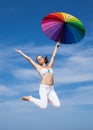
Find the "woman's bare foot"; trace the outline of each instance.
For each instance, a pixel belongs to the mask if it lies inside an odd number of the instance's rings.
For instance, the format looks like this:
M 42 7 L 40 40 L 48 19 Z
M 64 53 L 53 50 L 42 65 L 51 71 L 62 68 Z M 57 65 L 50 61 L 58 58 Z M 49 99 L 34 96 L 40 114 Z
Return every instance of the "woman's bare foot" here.
M 22 98 L 21 99 L 25 101 L 29 101 L 31 98 L 31 96 L 25 96 Z

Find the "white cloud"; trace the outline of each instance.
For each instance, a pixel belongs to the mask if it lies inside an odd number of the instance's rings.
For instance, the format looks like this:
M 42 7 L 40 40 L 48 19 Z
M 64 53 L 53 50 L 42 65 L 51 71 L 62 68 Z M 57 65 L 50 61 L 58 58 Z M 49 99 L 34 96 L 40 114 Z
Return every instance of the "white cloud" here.
M 78 47 L 77 49 L 78 45 L 75 49 L 76 49 L 76 51 L 75 53 L 73 49 L 73 51 L 71 50 L 73 47 L 70 49 L 69 47 L 69 49 L 65 51 L 63 56 L 62 57 L 62 61 L 60 57 L 60 61 L 59 62 L 56 58 L 56 61 L 54 69 L 55 78 L 56 82 L 61 83 L 73 83 L 78 82 L 89 81 L 93 81 L 93 48 L 89 48 L 91 47 L 85 49 L 81 46 L 80 50 Z M 69 55 L 66 56 L 66 58 L 64 56 L 65 54 L 66 55 L 67 51 Z
M 28 43 L 26 44 L 22 45 L 24 46 L 20 45 L 16 46 L 16 44 L 14 50 L 16 48 L 21 50 L 25 53 L 31 55 L 33 58 L 33 55 L 37 55 L 36 56 L 41 54 L 42 55 L 47 55 L 52 54 L 52 53 L 54 46 L 55 45 L 48 44 L 48 43 L 43 45 L 39 45 L 39 47 L 37 44 L 37 47 L 35 43 Z M 13 45 L 13 47 L 14 47 L 14 46 Z M 17 55 L 18 55 L 18 54 L 17 53 Z
M 38 73 L 36 73 L 36 71 L 32 69 L 25 69 L 19 68 L 21 69 L 16 69 L 12 71 L 13 74 L 16 78 L 24 80 L 24 79 L 27 80 L 31 80 L 31 78 L 39 78 L 37 77 Z
M 16 77 L 15 82 L 18 81 L 19 78 L 20 82 L 17 82 L 17 85 L 14 85 L 15 90 L 7 87 L 3 85 L 0 86 L 1 89 L 0 90 L 1 95 L 23 94 L 24 91 L 28 92 L 32 91 L 36 92 L 38 90 L 39 86 L 39 80 L 40 80 L 37 72 L 33 69 L 25 69 L 22 65 L 21 67 L 20 64 L 21 62 L 21 65 L 27 62 L 25 61 L 24 61 L 23 57 L 16 53 L 14 49 L 16 48 L 18 49 L 22 49 L 26 54 L 30 56 L 34 59 L 38 54 L 51 55 L 54 48 L 54 45 L 46 46 L 47 45 L 37 47 L 32 44 L 27 44 L 29 45 L 20 46 L 20 44 L 17 48 L 17 45 L 13 46 L 3 47 L 0 52 L 0 62 L 3 64 L 0 64 L 0 66 L 1 70 L 7 68 L 7 67 L 10 68 L 9 74 L 10 73 L 12 73 L 13 76 Z M 84 44 L 79 44 L 75 45 L 63 45 L 59 48 L 58 53 L 54 66 L 54 70 L 55 82 L 58 83 L 65 83 L 69 85 L 69 83 L 74 83 L 88 81 L 93 81 L 93 48 L 91 47 L 85 47 Z M 73 95 L 73 103 L 70 99 L 70 102 L 69 99 L 65 99 L 64 102 L 66 101 L 66 104 L 69 104 L 69 102 L 72 104 L 77 101 L 77 104 L 79 104 L 89 103 L 89 101 L 88 100 L 90 100 L 90 105 L 92 103 L 91 99 L 92 95 L 90 98 L 89 93 L 87 96 L 87 92 L 83 93 L 83 91 L 81 94 L 81 90 L 77 90 L 78 95 L 74 97 Z M 86 99 L 86 102 L 85 100 L 81 100 L 81 102 L 79 102 L 80 98 L 81 96 L 81 99 L 85 98 Z M 88 95 L 88 99 L 87 100 L 85 97 L 87 97 Z M 29 82 L 30 80 L 31 84 L 27 82 Z M 87 42 L 89 40 L 88 38 Z M 20 67 L 17 66 L 19 65 Z M 12 81 L 11 84 L 12 86 Z M 59 57 L 60 55 L 60 59 Z
M 93 52 L 92 48 L 88 48 L 87 50 L 83 50 L 78 52 L 74 55 L 73 55 L 66 57 L 64 61 L 61 61 L 61 58 L 60 61 L 56 57 L 55 67 L 54 65 L 54 70 L 55 74 L 54 72 L 56 82 L 61 83 L 71 83 L 78 82 L 89 81 L 93 80 L 93 59 L 92 54 L 93 56 L 92 50 Z M 31 77 L 38 78 L 38 73 L 32 69 L 24 69 L 18 68 L 20 69 L 15 69 L 13 72 L 13 73 L 16 78 L 22 79 L 26 79 L 31 80 Z M 59 52 L 61 55 L 61 50 Z
M 63 104 L 66 105 L 87 105 L 91 104 L 89 105 L 93 104 L 93 86 L 82 86 L 84 87 L 75 88 L 77 89 L 69 90 L 69 89 L 64 91 L 65 95 L 67 93 L 68 94 L 67 97 L 64 98 L 63 96 Z
M 28 103 L 18 99 L 19 100 L 15 100 L 11 101 L 12 100 L 8 101 L 10 100 L 3 102 L 1 102 L 0 105 L 0 111 L 1 109 L 0 114 L 5 113 L 3 114 L 8 113 L 6 114 L 12 113 L 10 114 L 15 113 L 13 114 L 20 113 L 32 113 L 37 110 L 34 108 L 32 107 L 34 107 L 33 103 L 29 102 Z
M 5 46 L 4 48 L 3 44 L 4 43 L 0 44 L 1 51 L 0 49 L 0 69 L 3 69 L 9 67 L 7 68 L 11 67 L 10 68 L 15 66 L 16 64 L 18 65 L 20 63 L 27 63 L 27 62 L 23 60 L 25 59 L 18 54 L 17 53 L 16 51 L 15 53 L 15 48 L 20 49 L 34 60 L 36 60 L 36 56 L 39 55 L 46 55 L 50 57 L 52 54 L 54 47 L 55 44 L 51 44 L 49 43 L 42 45 L 44 46 L 39 45 L 41 46 L 36 46 L 36 44 L 31 42 L 31 43 L 24 44 L 23 46 L 19 44 L 16 44 L 12 43 L 14 44 L 9 43 L 5 44 L 7 45 L 7 47 Z M 57 53 L 59 54 L 57 55 L 60 55 L 64 57 L 65 56 L 74 56 L 78 54 L 78 55 L 82 55 L 85 56 L 85 54 L 88 55 L 93 54 L 93 49 L 89 47 L 89 48 L 84 47 L 84 43 L 81 43 L 82 44 L 66 45 L 61 45 L 60 48 L 59 48 Z M 87 43 L 89 40 L 88 38 Z M 85 41 L 86 43 L 86 38 Z M 84 40 L 82 41 L 84 42 Z M 7 63 L 7 67 L 6 65 Z
M 66 83 L 66 84 L 78 82 L 91 81 L 93 81 L 93 72 L 85 73 L 87 72 L 81 72 L 81 70 L 79 71 L 72 68 L 74 67 L 67 69 L 65 68 L 61 69 L 63 68 L 57 69 L 56 68 L 55 75 L 55 82 L 58 83 Z
M 3 96 L 8 96 L 17 95 L 18 94 L 17 91 L 14 90 L 9 88 L 9 87 L 1 85 L 0 86 L 0 96 L 5 95 Z
M 93 104 L 93 86 L 81 86 L 81 87 L 74 89 L 72 89 L 64 90 L 63 94 L 63 98 L 61 100 L 62 107 L 61 105 L 62 111 L 64 111 L 62 110 L 68 111 L 69 108 L 71 112 L 73 109 L 76 110 L 72 107 L 74 106 L 83 105 L 87 105 L 91 104 L 89 105 Z M 15 100 L 10 100 L 10 101 L 8 100 L 0 103 L 0 107 L 1 111 L 0 112 L 5 113 L 5 112 L 8 113 L 6 112 L 11 113 L 32 113 L 38 110 L 38 106 L 37 108 L 33 103 L 29 102 L 25 102 L 19 99 Z M 65 94 L 65 98 L 64 96 Z
M 60 64 L 60 66 L 54 69 L 55 73 L 55 78 L 56 82 L 67 83 L 81 82 L 86 81 L 93 81 L 93 59 L 92 54 L 90 58 L 90 56 L 78 55 L 77 53 L 77 55 L 66 58 L 66 59 L 62 64 L 60 63 L 56 62 L 59 64 Z
M 14 85 L 14 87 L 16 90 L 17 91 L 21 94 L 23 94 L 23 92 L 28 93 L 32 94 L 31 93 L 31 92 L 35 92 L 39 90 L 39 82 L 33 82 L 35 83 L 31 82 L 32 83 L 24 82 L 26 83 L 20 82 L 18 85 Z
M 23 52 L 29 56 L 35 61 L 36 61 L 36 56 L 38 55 L 42 55 L 46 56 L 47 55 L 51 55 L 53 50 L 53 46 L 49 45 L 51 46 L 36 46 L 32 43 L 30 43 L 23 45 L 23 46 L 19 44 L 20 45 L 16 44 L 18 45 L 13 44 L 15 45 L 8 44 L 6 48 L 6 46 L 3 46 L 3 44 L 0 44 L 0 49 L 1 47 L 0 54 L 0 70 L 4 70 L 8 68 L 8 69 L 13 68 L 17 65 L 21 63 L 22 63 L 24 64 L 28 62 L 26 61 L 25 61 L 23 57 L 15 51 L 15 48 L 22 50 Z
M 79 56 L 70 56 L 72 57 L 68 58 L 68 62 L 72 62 L 74 64 L 78 64 L 82 66 L 91 65 L 90 63 L 93 61 L 93 57 L 89 57 Z

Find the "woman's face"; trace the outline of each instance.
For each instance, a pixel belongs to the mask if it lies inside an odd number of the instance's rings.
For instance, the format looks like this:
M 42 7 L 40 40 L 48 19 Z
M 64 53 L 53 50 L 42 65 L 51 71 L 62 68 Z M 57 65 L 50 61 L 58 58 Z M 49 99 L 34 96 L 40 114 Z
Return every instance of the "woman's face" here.
M 45 59 L 41 56 L 37 56 L 37 60 L 40 65 L 43 65 L 45 63 Z

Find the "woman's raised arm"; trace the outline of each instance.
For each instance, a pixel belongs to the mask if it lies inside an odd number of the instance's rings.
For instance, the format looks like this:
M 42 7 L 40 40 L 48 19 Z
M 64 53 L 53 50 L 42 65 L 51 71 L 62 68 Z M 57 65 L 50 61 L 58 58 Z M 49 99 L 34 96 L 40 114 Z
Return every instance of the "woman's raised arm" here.
M 54 61 L 58 48 L 59 47 L 61 43 L 59 42 L 57 42 L 54 49 L 52 56 L 48 65 L 50 67 L 52 67 L 54 63 Z
M 16 52 L 20 54 L 27 60 L 37 69 L 38 69 L 39 65 L 35 63 L 32 59 L 20 50 L 16 49 L 15 50 Z

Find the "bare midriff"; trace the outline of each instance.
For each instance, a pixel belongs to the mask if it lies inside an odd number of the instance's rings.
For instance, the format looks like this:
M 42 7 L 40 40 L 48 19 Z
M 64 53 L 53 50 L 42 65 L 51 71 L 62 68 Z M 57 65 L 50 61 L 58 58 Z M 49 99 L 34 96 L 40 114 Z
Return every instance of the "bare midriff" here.
M 46 74 L 42 76 L 41 83 L 42 84 L 43 84 L 51 86 L 55 83 L 54 82 L 53 75 L 49 73 L 46 73 Z

